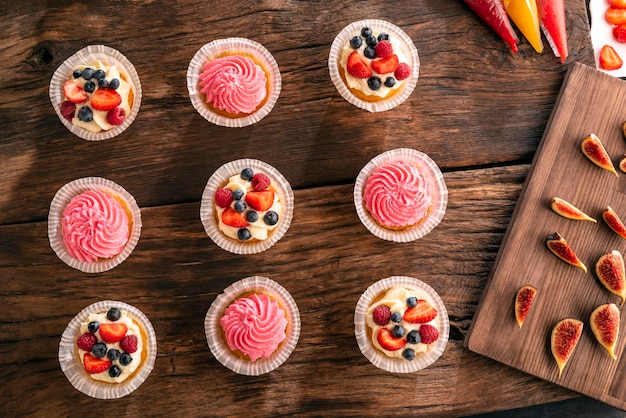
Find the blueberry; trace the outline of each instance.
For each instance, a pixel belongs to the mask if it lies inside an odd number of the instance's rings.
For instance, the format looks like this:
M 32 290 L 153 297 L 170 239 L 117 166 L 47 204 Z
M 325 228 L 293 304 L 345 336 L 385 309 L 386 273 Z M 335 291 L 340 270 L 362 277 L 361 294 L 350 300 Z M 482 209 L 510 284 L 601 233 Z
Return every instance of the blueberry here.
M 121 365 L 126 366 L 128 365 L 132 362 L 132 358 L 130 354 L 128 353 L 123 353 L 120 357 L 119 361 Z
M 91 109 L 87 106 L 82 106 L 84 107 L 81 107 L 78 113 L 78 117 L 80 121 L 87 122 L 91 122 L 93 119 L 93 113 Z
M 354 49 L 358 49 L 362 44 L 362 38 L 359 36 L 354 36 L 350 41 L 350 46 Z
M 374 35 L 370 35 L 365 38 L 365 41 L 368 46 L 374 47 L 378 43 L 377 39 Z
M 398 312 L 393 312 L 391 316 L 391 321 L 396 322 L 394 323 L 399 323 L 402 319 L 402 315 Z
M 420 343 L 421 339 L 421 336 L 417 330 L 411 330 L 407 335 L 407 342 L 411 344 L 416 344 Z
M 278 214 L 274 211 L 267 211 L 264 216 L 263 219 L 266 224 L 272 226 L 272 225 L 276 225 L 278 222 L 279 218 Z
M 82 71 L 82 77 L 86 80 L 90 80 L 94 75 L 94 71 L 92 68 L 88 67 Z
M 109 83 L 109 87 L 112 89 L 117 89 L 120 85 L 120 80 L 115 78 L 116 79 L 112 79 Z
M 373 77 L 368 78 L 367 83 L 370 89 L 375 91 L 376 90 L 380 89 L 381 85 L 382 85 L 381 80 L 380 78 L 376 76 L 371 76 Z
M 366 47 L 363 52 L 365 57 L 371 59 L 377 58 L 376 57 L 376 53 L 375 48 L 371 47 Z
M 236 200 L 241 200 L 244 195 L 244 191 L 240 189 L 237 189 L 233 191 L 233 199 Z
M 406 302 L 409 307 L 415 307 L 417 304 L 417 298 L 412 296 L 412 297 L 407 298 Z
M 89 332 L 94 333 L 99 329 L 100 323 L 97 321 L 93 321 L 88 324 L 88 328 L 87 326 Z
M 392 330 L 392 335 L 397 338 L 400 338 L 404 336 L 405 332 L 404 328 L 402 326 L 398 325 L 396 325 Z
M 91 81 L 87 81 L 86 83 L 85 81 L 84 88 L 83 86 L 85 92 L 89 93 L 93 93 L 95 90 L 96 85 L 95 82 Z
M 113 378 L 120 376 L 122 372 L 120 368 L 118 366 L 114 365 L 112 365 L 109 369 L 109 376 Z
M 396 83 L 396 81 L 394 77 L 387 77 L 384 83 L 385 86 L 390 88 L 393 87 Z
M 239 240 L 242 241 L 246 241 L 252 238 L 250 231 L 246 228 L 242 228 L 238 230 L 237 235 Z
M 363 36 L 365 38 L 371 35 L 372 35 L 372 29 L 368 27 L 363 27 L 361 30 L 361 36 Z
M 92 351 L 93 355 L 99 358 L 101 358 L 105 356 L 107 352 L 107 348 L 106 343 L 102 342 L 98 342 L 92 347 Z
M 243 213 L 246 209 L 247 205 L 246 204 L 243 200 L 237 200 L 234 205 L 234 210 L 239 213 Z
M 413 349 L 409 348 L 406 348 L 402 353 L 403 356 L 406 360 L 411 361 L 415 358 L 415 352 Z
M 253 223 L 257 221 L 258 221 L 259 217 L 258 212 L 254 211 L 255 210 L 251 210 L 246 213 L 246 219 L 249 223 Z
M 107 353 L 107 358 L 108 356 L 109 360 L 114 361 L 120 358 L 121 354 L 121 353 L 119 350 L 115 349 L 109 349 Z
M 73 78 L 80 78 L 82 75 L 82 71 L 78 69 L 77 69 L 73 71 Z
M 381 32 L 378 36 L 377 38 L 379 42 L 383 40 L 389 40 L 389 35 L 387 33 L 383 32 Z
M 106 316 L 108 320 L 112 321 L 116 321 L 120 319 L 121 315 L 121 312 L 118 308 L 114 307 L 109 309 Z
M 243 169 L 240 175 L 243 180 L 249 181 L 253 178 L 254 174 L 253 170 L 250 168 L 246 168 L 244 169 Z
M 94 72 L 94 78 L 97 80 L 103 79 L 106 75 L 105 71 L 101 69 L 99 69 Z
M 108 81 L 104 78 L 100 78 L 102 79 L 98 79 L 98 86 L 101 88 L 107 88 L 108 86 Z

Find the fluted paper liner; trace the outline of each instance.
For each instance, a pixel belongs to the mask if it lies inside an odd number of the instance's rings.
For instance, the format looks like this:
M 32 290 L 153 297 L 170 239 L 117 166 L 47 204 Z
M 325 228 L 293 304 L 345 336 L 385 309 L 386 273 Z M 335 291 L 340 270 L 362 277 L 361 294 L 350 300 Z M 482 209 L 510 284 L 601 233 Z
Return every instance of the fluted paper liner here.
M 344 28 L 335 38 L 331 46 L 328 60 L 328 64 L 330 77 L 336 88 L 342 97 L 347 101 L 357 107 L 372 112 L 379 112 L 393 109 L 405 101 L 412 93 L 417 83 L 420 65 L 419 57 L 417 49 L 412 39 L 401 29 L 397 26 L 387 21 L 376 19 L 368 19 L 352 23 Z M 350 39 L 361 31 L 362 28 L 367 26 L 378 32 L 386 32 L 392 37 L 399 39 L 406 47 L 406 51 L 411 60 L 411 76 L 404 81 L 404 86 L 401 91 L 387 99 L 375 102 L 369 102 L 361 99 L 353 94 L 341 78 L 339 67 L 339 61 L 342 48 L 349 43 Z
M 260 43 L 244 38 L 233 37 L 211 41 L 198 50 L 190 62 L 187 72 L 187 87 L 191 102 L 200 115 L 210 122 L 216 125 L 235 128 L 249 126 L 261 120 L 271 112 L 280 94 L 282 81 L 278 65 L 272 54 Z M 206 104 L 204 94 L 200 93 L 199 78 L 204 69 L 204 64 L 221 56 L 225 53 L 232 52 L 233 56 L 239 53 L 245 53 L 254 56 L 260 63 L 271 79 L 269 95 L 265 103 L 261 108 L 246 116 L 231 118 L 213 112 Z
M 296 302 L 287 290 L 276 282 L 266 277 L 253 276 L 245 278 L 230 285 L 214 301 L 206 314 L 204 323 L 207 342 L 210 350 L 216 359 L 227 368 L 240 375 L 256 376 L 271 372 L 284 363 L 289 357 L 297 345 L 301 327 L 299 311 Z M 268 358 L 260 358 L 253 362 L 238 356 L 231 351 L 223 337 L 223 332 L 221 327 L 220 320 L 228 306 L 238 298 L 246 293 L 261 292 L 269 295 L 276 300 L 286 312 L 288 322 L 286 339 L 280 347 Z
M 135 119 L 139 111 L 142 97 L 142 90 L 138 74 L 132 63 L 119 51 L 104 45 L 89 45 L 72 55 L 57 68 L 50 82 L 49 95 L 51 102 L 61 122 L 75 135 L 83 139 L 91 141 L 99 141 L 113 138 L 127 129 Z M 64 100 L 63 85 L 72 75 L 77 66 L 86 64 L 95 60 L 100 60 L 110 65 L 117 65 L 121 73 L 125 74 L 128 78 L 127 82 L 132 85 L 134 97 L 131 106 L 130 114 L 126 116 L 124 122 L 110 130 L 94 133 L 73 124 L 61 115 L 61 105 Z
M 372 233 L 378 237 L 385 240 L 404 243 L 416 240 L 431 232 L 442 220 L 446 210 L 448 197 L 448 192 L 442 173 L 436 163 L 427 155 L 417 150 L 406 148 L 400 148 L 387 151 L 375 157 L 367 164 L 363 168 L 357 176 L 354 189 L 354 201 L 357 213 L 364 226 Z M 366 208 L 363 196 L 367 180 L 377 168 L 395 161 L 403 161 L 413 164 L 423 171 L 430 182 L 432 197 L 432 205 L 425 218 L 415 225 L 403 230 L 392 230 L 384 227 L 377 223 Z
M 89 305 L 71 320 L 61 337 L 58 356 L 62 371 L 73 386 L 79 391 L 93 398 L 102 399 L 116 399 L 128 395 L 139 387 L 147 378 L 153 369 L 157 353 L 157 342 L 155 332 L 148 318 L 138 309 L 124 302 L 105 300 Z M 147 337 L 144 345 L 148 355 L 144 363 L 135 371 L 135 375 L 120 383 L 110 383 L 98 381 L 91 378 L 84 368 L 76 352 L 77 348 L 75 342 L 79 336 L 81 323 L 86 321 L 90 314 L 95 313 L 107 312 L 112 307 L 116 307 L 127 312 L 140 326 L 144 330 Z
M 215 172 L 209 179 L 206 185 L 201 199 L 200 216 L 202 223 L 207 234 L 218 246 L 232 253 L 242 255 L 259 253 L 268 249 L 281 239 L 288 229 L 293 218 L 294 198 L 293 192 L 289 183 L 281 173 L 269 164 L 255 159 L 240 159 L 225 164 L 219 168 Z M 279 224 L 273 231 L 269 231 L 268 239 L 254 242 L 243 242 L 230 238 L 220 231 L 214 212 L 214 199 L 216 190 L 225 185 L 230 177 L 240 173 L 244 169 L 250 167 L 256 172 L 263 172 L 269 176 L 283 206 L 283 212 L 279 219 Z
M 356 306 L 354 318 L 356 340 L 363 355 L 376 367 L 392 373 L 410 373 L 424 369 L 436 361 L 445 350 L 449 336 L 449 319 L 445 305 L 435 290 L 427 284 L 415 278 L 406 276 L 391 276 L 372 284 L 361 296 Z M 433 304 L 438 313 L 435 319 L 439 334 L 438 340 L 431 344 L 425 353 L 416 353 L 414 360 L 410 361 L 403 358 L 390 358 L 374 347 L 367 333 L 367 325 L 365 321 L 366 312 L 376 297 L 394 287 L 403 287 L 407 289 L 418 289 L 427 293 L 430 297 Z
M 48 235 L 51 246 L 59 258 L 71 267 L 86 273 L 98 273 L 110 270 L 124 261 L 131 254 L 138 242 L 140 236 L 142 225 L 140 208 L 133 196 L 122 187 L 110 180 L 99 177 L 85 177 L 70 182 L 57 191 L 51 203 L 48 218 Z M 94 262 L 86 262 L 78 260 L 68 253 L 63 240 L 61 222 L 65 208 L 73 198 L 88 190 L 94 190 L 107 192 L 114 196 L 120 197 L 125 203 L 132 219 L 132 227 L 129 231 L 129 238 L 127 244 L 120 254 L 107 259 L 100 259 Z

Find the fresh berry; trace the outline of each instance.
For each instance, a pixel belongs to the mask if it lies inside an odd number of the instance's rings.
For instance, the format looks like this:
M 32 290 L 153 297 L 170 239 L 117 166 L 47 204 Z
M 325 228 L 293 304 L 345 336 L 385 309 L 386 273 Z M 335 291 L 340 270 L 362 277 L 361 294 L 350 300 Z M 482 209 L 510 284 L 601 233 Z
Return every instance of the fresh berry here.
M 416 330 L 411 330 L 407 335 L 407 342 L 411 344 L 416 344 L 420 343 L 421 339 L 421 337 L 418 331 Z
M 402 349 L 406 344 L 406 340 L 402 338 L 395 338 L 390 330 L 386 328 L 381 328 L 377 336 L 377 340 L 381 347 L 386 350 L 391 351 L 396 351 Z
M 113 79 L 109 81 L 109 88 L 116 90 L 120 85 L 120 80 L 118 79 Z
M 361 36 L 365 38 L 369 36 L 373 33 L 371 28 L 369 27 L 363 27 L 361 30 Z
M 118 366 L 114 365 L 109 368 L 109 372 L 108 372 L 110 377 L 115 378 L 121 375 L 121 370 Z
M 609 45 L 604 45 L 601 50 L 599 59 L 599 63 L 601 67 L 605 70 L 614 70 L 618 69 L 622 67 L 623 62 L 621 58 L 613 48 Z
M 382 59 L 382 58 L 386 58 L 392 55 L 393 53 L 393 49 L 392 45 L 389 41 L 383 40 L 377 44 L 375 48 L 376 54 L 376 56 Z
M 73 77 L 74 79 L 79 78 L 82 76 L 82 71 L 78 69 L 77 69 L 73 71 Z
M 429 322 L 434 319 L 437 315 L 437 310 L 431 305 L 427 301 L 419 299 L 421 300 L 417 300 L 416 306 L 408 308 L 405 312 L 403 316 L 404 320 L 410 323 L 425 323 Z
M 402 319 L 402 315 L 398 312 L 394 312 L 391 316 L 391 321 L 396 322 L 394 323 L 399 323 Z
M 406 348 L 402 353 L 403 356 L 406 360 L 411 361 L 415 358 L 415 352 L 413 349 L 409 348 Z
M 227 207 L 222 214 L 221 219 L 222 217 L 222 222 L 226 225 L 237 228 L 242 228 L 247 226 L 248 224 L 243 214 L 236 212 L 232 207 Z
M 236 200 L 240 200 L 244 195 L 245 194 L 243 190 L 239 189 L 235 189 L 233 192 L 233 199 Z
M 244 168 L 240 174 L 240 176 L 241 178 L 246 181 L 250 181 L 253 178 L 254 174 L 253 170 L 250 168 Z
M 85 353 L 83 356 L 83 361 L 84 369 L 90 374 L 95 374 L 103 372 L 107 370 L 111 366 L 112 362 L 109 360 L 95 357 L 92 353 Z
M 249 223 L 253 223 L 257 221 L 258 221 L 259 217 L 258 212 L 257 212 L 253 210 L 248 210 L 250 211 L 246 212 L 246 219 Z
M 397 68 L 399 64 L 399 60 L 396 54 L 392 54 L 385 58 L 378 60 L 372 61 L 371 64 L 373 70 L 380 74 L 394 73 Z
M 121 365 L 125 366 L 129 365 L 132 361 L 132 356 L 128 353 L 123 353 L 120 357 L 119 361 Z
M 626 23 L 626 9 L 616 8 L 611 7 L 606 10 L 605 16 L 607 21 L 612 25 L 620 25 Z
M 233 207 L 235 211 L 239 213 L 243 213 L 246 209 L 247 207 L 246 203 L 242 200 L 239 200 L 235 202 L 234 207 Z
M 63 89 L 66 99 L 73 103 L 81 103 L 85 102 L 88 98 L 87 94 L 79 85 L 75 83 L 71 80 L 69 80 L 64 83 Z
M 421 342 L 424 344 L 430 344 L 434 342 L 438 339 L 439 335 L 439 331 L 434 326 L 427 324 L 420 326 L 419 332 L 421 337 Z
M 215 203 L 218 207 L 223 208 L 229 207 L 233 200 L 233 194 L 232 190 L 225 188 L 221 188 L 216 191 L 215 196 Z
M 84 122 L 91 122 L 93 119 L 93 112 L 90 107 L 86 106 L 82 106 L 78 112 L 78 119 Z
M 410 297 L 408 297 L 406 302 L 408 307 L 414 307 L 417 305 L 418 301 L 416 297 L 412 296 Z
M 620 43 L 626 43 L 626 24 L 622 24 L 613 27 L 613 35 L 616 40 Z
M 103 342 L 99 342 L 93 345 L 91 352 L 95 357 L 100 358 L 104 357 L 106 355 L 107 351 L 107 345 Z
M 399 325 L 397 325 L 393 327 L 392 331 L 392 335 L 397 338 L 401 338 L 404 336 L 405 332 L 405 328 Z
M 279 215 L 275 212 L 270 210 L 266 212 L 263 218 L 264 221 L 267 225 L 272 226 L 277 224 L 279 220 Z
M 374 35 L 370 35 L 365 38 L 365 41 L 368 46 L 375 47 L 377 44 L 377 39 Z
M 97 79 L 95 80 L 100 80 L 104 78 L 106 75 L 105 71 L 101 69 L 97 69 L 99 70 L 95 70 L 93 78 Z
M 109 87 L 109 83 L 108 82 L 105 78 L 100 78 L 102 79 L 98 79 L 98 87 L 102 88 L 106 88 Z
M 407 78 L 411 75 L 411 69 L 408 64 L 404 63 L 400 63 L 394 72 L 394 77 L 399 81 L 403 80 Z
M 252 187 L 254 191 L 261 191 L 266 190 L 269 186 L 270 185 L 270 181 L 269 177 L 265 174 L 261 173 L 257 173 L 252 177 L 251 182 Z
M 383 32 L 381 32 L 378 36 L 377 38 L 379 42 L 382 41 L 388 41 L 389 39 L 389 35 L 387 33 Z
M 348 73 L 354 77 L 359 78 L 369 78 L 372 74 L 365 61 L 361 57 L 357 51 L 353 51 L 348 57 L 347 62 L 346 69 Z
M 64 119 L 71 121 L 75 115 L 76 105 L 70 101 L 66 100 L 62 102 L 60 110 L 62 115 Z
M 622 9 L 626 8 L 626 0 L 609 0 L 609 3 L 610 7 L 614 8 L 618 8 Z
M 88 324 L 88 331 L 94 333 L 99 329 L 100 323 L 97 321 L 93 321 Z
M 107 319 L 111 321 L 115 321 L 119 320 L 121 316 L 121 312 L 119 308 L 117 308 L 113 307 L 108 310 L 106 315 Z
M 125 352 L 132 353 L 136 352 L 138 348 L 138 341 L 137 336 L 133 335 L 126 335 L 120 342 L 120 346 Z
M 354 37 L 350 39 L 350 46 L 354 49 L 359 49 L 362 44 L 362 38 L 359 36 L 354 36 Z
M 375 323 L 381 326 L 385 326 L 389 322 L 391 318 L 391 313 L 389 307 L 385 305 L 378 305 L 373 312 L 372 317 Z
M 267 190 L 255 192 L 255 191 L 248 192 L 245 197 L 245 200 L 248 205 L 255 210 L 260 211 L 265 211 L 269 210 L 272 206 L 274 201 L 274 191 Z
M 106 343 L 114 343 L 120 341 L 125 335 L 127 331 L 127 326 L 122 323 L 106 323 L 101 325 L 99 330 L 100 336 Z
M 242 228 L 237 231 L 237 233 L 238 239 L 241 241 L 246 241 L 252 238 L 252 236 L 250 230 L 246 228 Z
M 91 351 L 93 347 L 98 341 L 97 337 L 94 334 L 90 333 L 85 333 L 78 337 L 78 338 L 76 342 L 78 347 L 79 348 L 84 351 L 91 352 Z
M 384 85 L 389 88 L 392 88 L 396 83 L 396 81 L 394 77 L 387 77 L 385 80 Z
M 96 87 L 96 83 L 92 81 L 86 81 L 83 87 L 84 91 L 88 93 L 92 93 L 95 91 Z
M 119 350 L 115 349 L 109 349 L 107 353 L 107 358 L 113 361 L 117 360 L 121 356 L 121 352 Z
M 107 115 L 107 122 L 112 125 L 120 125 L 124 122 L 125 118 L 125 111 L 124 109 L 120 107 L 116 107 L 108 112 Z
M 82 70 L 82 76 L 85 80 L 89 80 L 94 77 L 94 74 L 95 72 L 92 68 L 88 67 Z
M 112 110 L 121 104 L 122 100 L 121 96 L 115 90 L 108 88 L 104 89 L 99 89 L 92 94 L 91 101 L 91 105 L 95 110 L 106 111 Z
M 374 47 L 369 46 L 365 48 L 363 52 L 364 56 L 369 59 L 373 59 L 376 58 L 376 51 Z
M 373 77 L 368 78 L 367 82 L 368 86 L 370 89 L 375 91 L 381 88 L 382 83 L 380 78 L 375 76 L 371 76 Z

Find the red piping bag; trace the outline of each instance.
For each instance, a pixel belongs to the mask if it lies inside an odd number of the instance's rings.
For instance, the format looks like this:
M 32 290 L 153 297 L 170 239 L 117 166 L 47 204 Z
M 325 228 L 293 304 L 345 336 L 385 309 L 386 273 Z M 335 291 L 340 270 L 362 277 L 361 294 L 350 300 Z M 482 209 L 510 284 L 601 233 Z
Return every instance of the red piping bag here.
M 541 27 L 544 34 L 556 56 L 561 58 L 561 63 L 564 63 L 568 56 L 568 50 L 566 28 L 566 24 L 564 0 L 536 0 Z
M 506 42 L 514 53 L 518 52 L 517 44 L 520 42 L 514 31 L 504 8 L 503 1 L 501 0 L 463 0 L 474 12 Z

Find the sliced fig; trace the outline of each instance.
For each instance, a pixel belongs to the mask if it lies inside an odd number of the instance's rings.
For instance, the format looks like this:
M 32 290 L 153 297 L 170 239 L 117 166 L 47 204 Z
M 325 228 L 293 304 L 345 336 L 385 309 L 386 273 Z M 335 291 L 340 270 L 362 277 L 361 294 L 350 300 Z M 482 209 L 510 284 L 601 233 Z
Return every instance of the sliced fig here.
M 566 318 L 557 323 L 554 327 L 551 334 L 551 350 L 557 364 L 559 371 L 559 377 L 560 377 L 564 368 L 571 356 L 581 336 L 583 327 L 583 323 L 579 320 L 571 318 Z
M 613 359 L 616 359 L 615 349 L 619 332 L 620 318 L 620 312 L 618 307 L 614 303 L 609 303 L 598 306 L 590 315 L 590 326 L 593 333 L 597 340 L 608 352 Z
M 624 136 L 624 139 L 626 139 L 626 122 L 625 120 L 622 124 L 622 132 Z
M 565 200 L 558 197 L 554 197 L 551 203 L 551 207 L 554 212 L 566 218 L 574 220 L 583 220 L 590 221 L 596 223 L 597 221 L 582 211 L 572 204 Z
M 626 227 L 623 222 L 614 210 L 608 205 L 604 212 L 603 210 L 602 217 L 603 219 L 610 228 L 620 236 L 626 240 Z
M 520 330 L 527 316 L 537 292 L 537 289 L 530 285 L 526 285 L 521 287 L 518 291 L 516 295 L 515 304 L 515 315 Z
M 622 172 L 626 173 L 626 154 L 624 154 L 620 160 L 619 163 L 619 168 Z
M 559 258 L 564 261 L 574 266 L 582 269 L 586 274 L 587 268 L 584 264 L 578 257 L 572 249 L 568 243 L 558 232 L 555 232 L 547 238 L 547 245 L 551 252 Z
M 595 270 L 597 276 L 601 283 L 611 292 L 616 295 L 621 297 L 623 305 L 626 295 L 626 276 L 624 262 L 623 258 L 620 252 L 616 250 L 612 250 L 612 251 L 601 256 L 596 263 Z
M 584 138 L 581 144 L 581 148 L 584 155 L 593 163 L 599 167 L 613 173 L 618 177 L 618 174 L 614 167 L 613 163 L 606 149 L 600 139 L 595 134 L 591 133 L 590 135 Z

